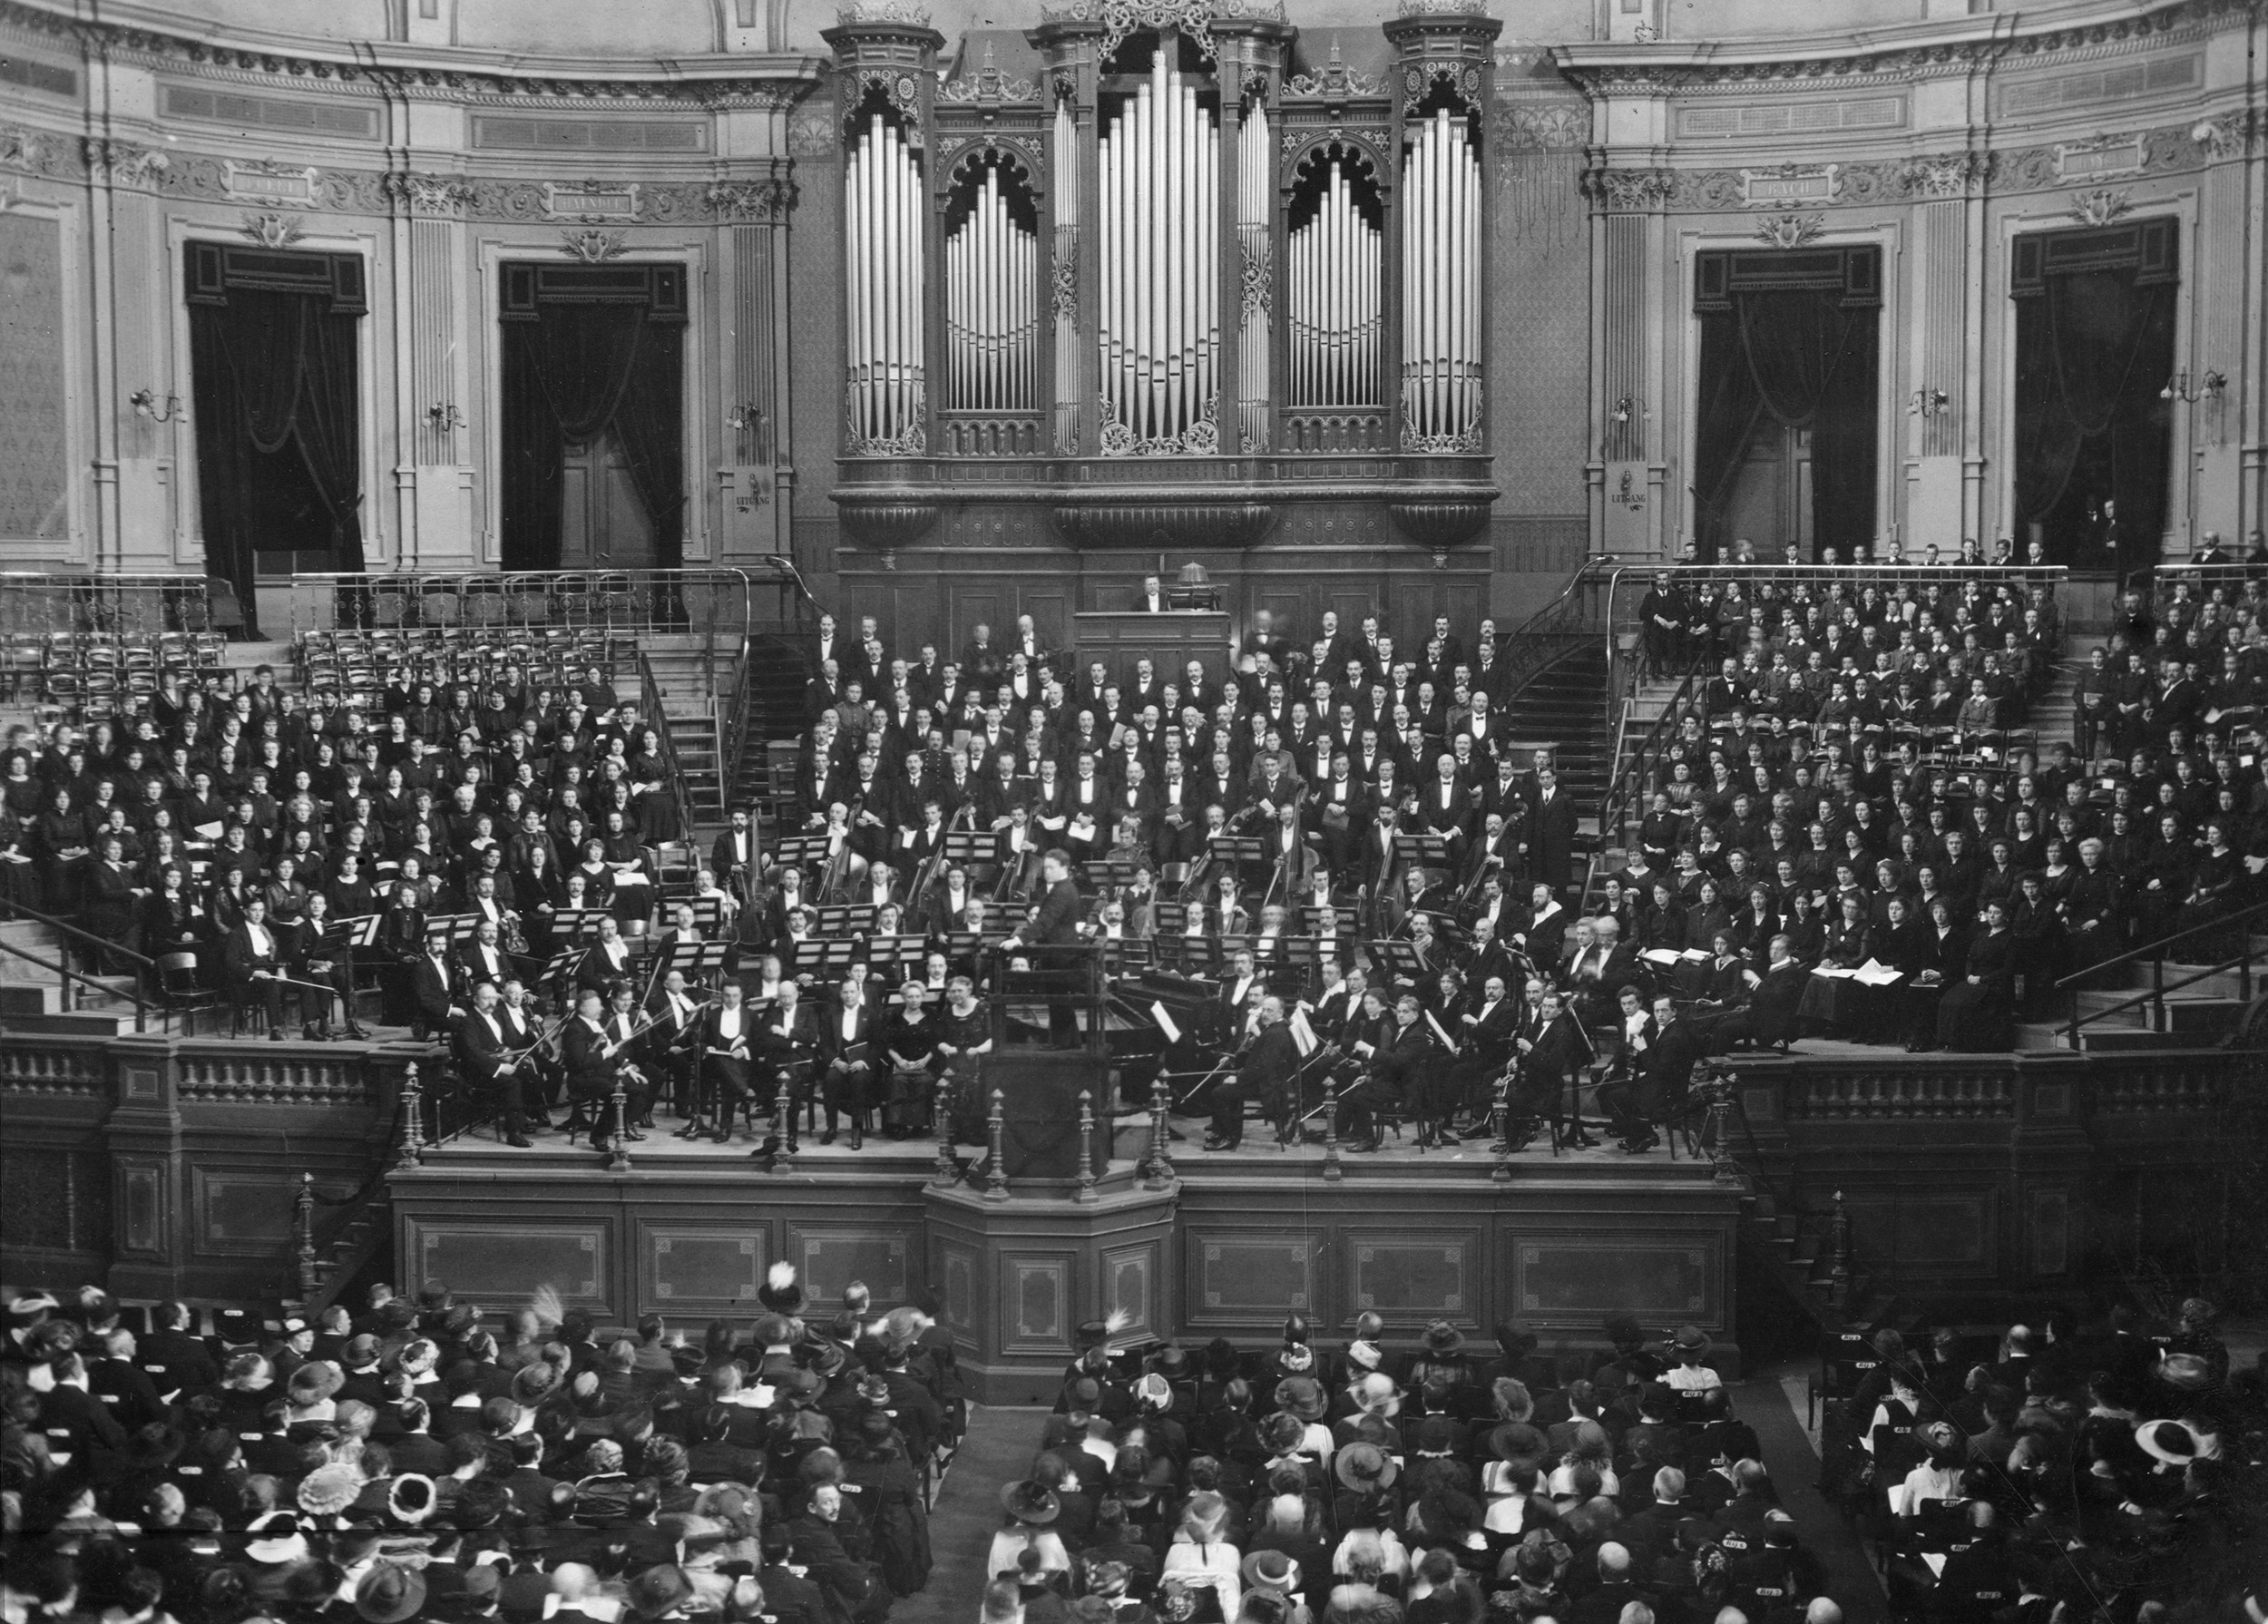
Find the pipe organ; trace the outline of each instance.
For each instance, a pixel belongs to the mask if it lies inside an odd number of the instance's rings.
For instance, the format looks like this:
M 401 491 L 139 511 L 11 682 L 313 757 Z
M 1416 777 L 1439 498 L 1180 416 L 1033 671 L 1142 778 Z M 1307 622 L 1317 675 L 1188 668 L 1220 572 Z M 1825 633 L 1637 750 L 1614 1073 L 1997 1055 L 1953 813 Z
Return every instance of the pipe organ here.
M 901 535 L 935 512 L 912 487 L 1047 487 L 1057 530 L 1083 526 L 1077 490 L 1164 477 L 1170 459 L 1245 459 L 1244 487 L 1339 476 L 1370 479 L 1408 534 L 1471 533 L 1486 517 L 1489 210 L 1481 167 L 1498 26 L 1473 0 L 1408 0 L 1368 38 L 1330 34 L 1325 51 L 1306 52 L 1280 0 L 1042 0 L 1041 24 L 1021 36 L 982 32 L 950 51 L 911 0 L 850 0 L 829 40 L 845 151 L 846 512 Z M 997 473 L 930 466 L 963 458 L 996 459 Z M 1444 496 L 1398 494 L 1429 482 Z M 1303 472 L 1304 455 L 1342 459 Z
M 903 128 L 875 111 L 849 148 L 845 161 L 848 444 L 870 451 L 921 451 L 924 444 L 924 218 L 919 167 Z
M 1420 449 L 1475 449 L 1481 403 L 1481 190 L 1480 156 L 1464 118 L 1454 118 L 1445 107 L 1416 125 L 1405 156 L 1403 253 L 1403 416 L 1405 443 Z
M 944 237 L 948 410 L 1029 412 L 1036 403 L 1039 323 L 1033 280 L 1038 238 L 1031 223 L 1017 219 L 1002 183 L 1002 163 L 996 160 L 983 163 L 971 183 L 966 207 Z
M 1198 85 L 1169 63 L 1169 51 L 1162 44 L 1151 52 L 1147 75 L 1119 104 L 1099 144 L 1099 223 L 1103 283 L 1096 313 L 1105 416 L 1101 443 L 1106 453 L 1127 449 L 1212 450 L 1217 444 L 1218 324 L 1217 253 L 1219 156 L 1215 116 L 1200 103 Z
M 1369 407 L 1377 405 L 1383 232 L 1358 202 L 1352 158 L 1335 152 L 1324 158 L 1310 189 L 1312 204 L 1305 219 L 1290 230 L 1286 274 L 1290 295 L 1290 399 L 1295 406 L 1315 407 Z

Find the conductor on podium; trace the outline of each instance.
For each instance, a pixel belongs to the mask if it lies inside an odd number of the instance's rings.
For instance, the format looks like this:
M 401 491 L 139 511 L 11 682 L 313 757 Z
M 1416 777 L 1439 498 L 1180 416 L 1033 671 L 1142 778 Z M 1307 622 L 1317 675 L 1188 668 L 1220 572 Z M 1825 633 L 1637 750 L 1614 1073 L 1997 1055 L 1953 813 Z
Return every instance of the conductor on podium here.
M 1002 944 L 1007 951 L 1078 946 L 1082 939 L 1080 925 L 1082 905 L 1076 884 L 1070 877 L 1070 856 L 1061 847 L 1051 847 L 1043 855 L 1041 868 L 1044 889 L 1034 920 L 1018 929 Z M 1051 1046 L 1064 1049 L 1076 1048 L 1080 1041 L 1073 998 L 1067 996 L 1049 997 L 1049 1028 Z M 1062 956 L 1041 951 L 1030 954 L 1034 970 L 1072 967 Z

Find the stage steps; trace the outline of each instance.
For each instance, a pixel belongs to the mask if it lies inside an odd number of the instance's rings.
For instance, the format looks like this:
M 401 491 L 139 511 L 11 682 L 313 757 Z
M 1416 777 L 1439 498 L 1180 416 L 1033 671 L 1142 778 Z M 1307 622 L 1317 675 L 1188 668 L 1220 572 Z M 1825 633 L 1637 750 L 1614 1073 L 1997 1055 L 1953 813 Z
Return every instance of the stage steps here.
M 2163 1019 L 2154 1003 L 2136 1003 L 2080 1028 L 2077 1047 L 2087 1053 L 2214 1047 L 2237 1029 L 2250 1003 L 2245 979 L 2235 968 L 2207 974 L 2165 994 Z M 2155 983 L 2153 967 L 2138 961 L 2101 974 L 2116 980 L 2076 990 L 2076 1010 L 2082 1018 L 2100 1013 L 2149 989 Z M 2070 1048 L 2067 1021 L 2020 1027 L 2019 1048 Z M 2207 970 L 2209 965 L 2167 961 L 2163 972 L 2165 983 L 2180 982 Z M 2251 950 L 2268 958 L 2268 934 L 2255 934 L 2248 939 Z M 2250 986 L 2253 994 L 2263 990 L 2257 974 Z

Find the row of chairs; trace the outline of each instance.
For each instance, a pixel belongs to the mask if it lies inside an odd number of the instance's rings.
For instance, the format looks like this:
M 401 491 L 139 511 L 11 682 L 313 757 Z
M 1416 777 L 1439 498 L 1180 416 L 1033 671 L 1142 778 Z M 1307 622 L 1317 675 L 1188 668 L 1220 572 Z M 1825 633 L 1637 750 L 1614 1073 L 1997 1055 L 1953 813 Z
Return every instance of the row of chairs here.
M 173 631 L 124 635 L 73 631 L 0 633 L 0 678 L 15 699 L 30 697 L 75 711 L 91 720 L 132 709 L 133 700 L 154 694 L 166 673 L 187 677 L 222 667 L 226 659 L 226 639 L 219 633 Z
M 624 572 L 595 572 L 588 573 L 502 574 L 492 578 L 376 576 L 366 587 L 367 622 L 379 629 L 474 627 L 634 626 L 652 623 L 654 607 L 636 577 Z
M 637 643 L 632 636 L 551 627 L 531 635 L 494 638 L 464 631 L 399 633 L 321 631 L 301 633 L 295 651 L 303 683 L 311 691 L 337 688 L 360 702 L 374 700 L 377 690 L 406 670 L 421 678 L 427 672 L 442 687 L 464 684 L 479 687 L 502 675 L 506 665 L 519 665 L 531 685 L 557 687 L 579 681 L 592 664 L 612 677 L 634 663 Z

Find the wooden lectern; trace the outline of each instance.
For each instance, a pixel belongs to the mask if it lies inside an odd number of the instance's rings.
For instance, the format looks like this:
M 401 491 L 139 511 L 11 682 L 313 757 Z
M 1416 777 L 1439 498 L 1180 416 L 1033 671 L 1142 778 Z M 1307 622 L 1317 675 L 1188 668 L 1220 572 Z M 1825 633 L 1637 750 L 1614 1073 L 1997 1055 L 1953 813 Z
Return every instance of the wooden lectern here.
M 1225 611 L 1178 611 L 1165 612 L 1090 611 L 1074 612 L 1072 631 L 1078 672 L 1092 661 L 1100 661 L 1114 677 L 1129 678 L 1139 659 L 1149 657 L 1160 681 L 1177 681 L 1190 659 L 1203 660 L 1208 678 L 1217 680 L 1226 678 L 1230 643 L 1229 617 Z

